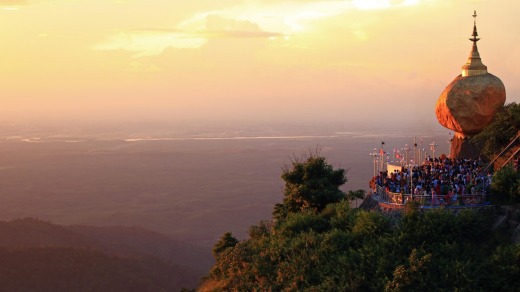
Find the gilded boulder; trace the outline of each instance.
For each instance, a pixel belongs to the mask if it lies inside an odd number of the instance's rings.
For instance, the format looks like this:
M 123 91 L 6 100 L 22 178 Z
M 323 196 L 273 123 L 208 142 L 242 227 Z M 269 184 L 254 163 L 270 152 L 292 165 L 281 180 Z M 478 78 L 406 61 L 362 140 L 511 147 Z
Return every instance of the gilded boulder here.
M 436 105 L 436 115 L 439 123 L 445 127 L 465 136 L 471 136 L 478 133 L 491 122 L 497 111 L 504 105 L 506 98 L 505 86 L 499 78 L 489 73 L 480 75 L 463 77 L 461 74 L 453 80 L 445 89 L 440 96 Z

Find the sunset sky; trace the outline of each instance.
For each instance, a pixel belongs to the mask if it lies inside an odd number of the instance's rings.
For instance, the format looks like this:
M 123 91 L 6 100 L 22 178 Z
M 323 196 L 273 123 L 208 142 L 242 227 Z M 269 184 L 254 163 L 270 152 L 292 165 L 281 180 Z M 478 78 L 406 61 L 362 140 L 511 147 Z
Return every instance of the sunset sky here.
M 507 102 L 520 102 L 520 60 L 520 3 L 516 0 L 487 1 L 451 0 L 292 0 L 112 0 L 0 0 L 0 120 L 61 120 L 66 121 L 159 120 L 265 122 L 332 121 L 353 125 L 370 120 L 422 124 L 426 127 L 437 125 L 434 110 L 436 100 L 447 84 L 458 75 L 469 54 L 474 8 L 478 14 L 477 23 L 480 37 L 479 50 L 489 72 L 501 78 L 507 89 Z

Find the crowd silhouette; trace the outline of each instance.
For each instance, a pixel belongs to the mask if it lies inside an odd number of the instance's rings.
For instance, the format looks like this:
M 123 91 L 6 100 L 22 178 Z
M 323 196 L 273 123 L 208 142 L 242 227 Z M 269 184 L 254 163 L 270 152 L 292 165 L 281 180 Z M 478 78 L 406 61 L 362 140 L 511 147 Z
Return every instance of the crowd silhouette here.
M 434 158 L 428 157 L 422 165 L 411 166 L 411 172 L 409 167 L 404 166 L 391 172 L 385 171 L 381 171 L 372 181 L 372 187 L 385 191 L 385 193 L 406 194 L 418 197 L 430 197 L 430 204 L 445 204 L 450 205 L 458 201 L 460 196 L 469 195 L 484 195 L 491 183 L 491 175 L 488 171 L 483 171 L 483 162 L 479 159 L 474 160 L 468 159 L 451 159 L 446 157 Z M 398 201 L 404 204 L 405 199 Z

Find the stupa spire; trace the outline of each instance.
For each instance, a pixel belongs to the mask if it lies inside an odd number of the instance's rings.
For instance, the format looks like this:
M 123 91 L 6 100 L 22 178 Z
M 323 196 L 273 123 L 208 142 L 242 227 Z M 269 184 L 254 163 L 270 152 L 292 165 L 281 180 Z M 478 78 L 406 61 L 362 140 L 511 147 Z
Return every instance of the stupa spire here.
M 479 37 L 478 39 L 478 35 L 476 23 L 476 20 L 477 14 L 475 9 L 473 16 L 474 18 L 474 24 L 473 35 L 472 33 L 473 38 L 470 38 L 470 41 L 472 41 L 476 44 L 480 39 Z
M 462 77 L 480 75 L 488 73 L 486 68 L 488 67 L 483 64 L 478 50 L 477 43 L 479 41 L 476 23 L 477 14 L 475 10 L 473 15 L 474 21 L 474 25 L 472 38 L 468 39 L 473 42 L 472 51 L 471 49 L 470 55 L 465 65 L 462 66 Z

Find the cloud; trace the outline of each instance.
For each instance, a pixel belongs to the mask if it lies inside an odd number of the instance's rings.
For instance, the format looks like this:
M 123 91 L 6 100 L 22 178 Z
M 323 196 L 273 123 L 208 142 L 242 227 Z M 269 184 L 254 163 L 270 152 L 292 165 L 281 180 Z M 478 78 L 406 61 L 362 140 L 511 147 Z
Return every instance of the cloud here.
M 280 36 L 282 35 L 280 33 L 270 32 L 264 31 L 260 29 L 259 25 L 250 21 L 246 20 L 237 20 L 233 19 L 225 18 L 219 15 L 211 14 L 206 17 L 205 31 L 201 33 L 205 34 L 209 37 L 222 38 L 266 38 Z
M 26 0 L 0 0 L 0 9 L 13 11 L 17 11 L 22 6 L 24 6 L 28 4 Z
M 27 3 L 27 1 L 25 0 L 0 0 L 0 6 L 17 6 L 26 5 Z
M 376 9 L 386 9 L 394 7 L 398 7 L 414 5 L 419 4 L 420 0 L 352 0 L 352 3 L 356 8 L 361 9 L 369 10 Z
M 266 38 L 285 37 L 302 32 L 310 22 L 329 17 L 337 16 L 356 9 L 385 9 L 419 4 L 422 0 L 356 0 L 344 1 L 334 0 L 330 1 L 316 0 L 300 2 L 290 1 L 274 1 L 268 2 L 257 0 L 246 1 L 242 4 L 217 10 L 203 11 L 195 14 L 181 22 L 173 29 L 149 29 L 121 32 L 111 36 L 105 41 L 93 47 L 97 50 L 124 50 L 137 53 L 133 57 L 159 55 L 168 48 L 190 49 L 199 48 L 215 38 Z
M 171 47 L 183 49 L 200 47 L 207 42 L 207 38 L 190 33 L 186 33 L 181 31 L 171 30 L 158 29 L 154 30 L 137 30 L 117 33 L 104 42 L 96 45 L 93 47 L 95 50 L 108 51 L 123 50 L 133 52 L 135 52 L 134 57 L 141 57 L 161 54 L 164 50 Z
M 205 26 L 208 17 L 213 17 L 218 16 L 225 19 L 232 19 L 254 23 L 263 30 L 285 34 L 294 34 L 305 30 L 306 24 L 313 21 L 336 16 L 349 12 L 357 10 L 379 10 L 403 7 L 408 6 L 417 5 L 427 0 L 333 0 L 291 1 L 287 0 L 283 1 L 273 1 L 266 3 L 264 1 L 256 0 L 251 1 L 245 1 L 243 4 L 216 10 L 200 12 L 180 23 L 178 27 L 187 29 L 194 28 L 201 28 Z
M 278 33 L 262 31 L 257 24 L 247 21 L 227 19 L 217 15 L 207 15 L 204 28 L 200 30 L 164 29 L 141 29 L 117 33 L 104 42 L 94 46 L 94 49 L 105 51 L 123 50 L 135 52 L 134 57 L 141 57 L 158 55 L 168 48 L 189 49 L 199 48 L 205 44 L 211 39 L 220 38 L 270 38 L 282 35 Z

